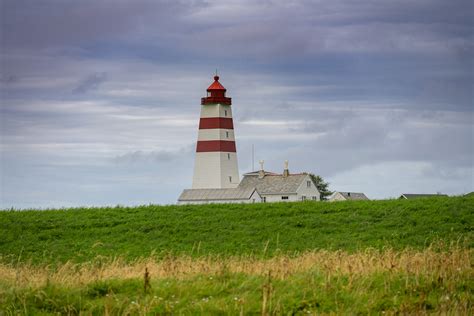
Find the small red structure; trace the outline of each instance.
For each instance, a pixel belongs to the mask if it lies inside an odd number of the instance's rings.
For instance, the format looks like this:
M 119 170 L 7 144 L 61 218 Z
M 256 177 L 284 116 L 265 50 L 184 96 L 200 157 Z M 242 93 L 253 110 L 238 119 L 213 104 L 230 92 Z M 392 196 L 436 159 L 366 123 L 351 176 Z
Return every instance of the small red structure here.
M 214 76 L 214 81 L 207 89 L 207 97 L 202 98 L 201 101 L 201 105 L 214 104 L 218 103 L 221 104 L 227 105 L 231 105 L 231 98 L 229 98 L 225 96 L 226 90 L 219 81 L 219 76 L 215 75 L 217 76 Z

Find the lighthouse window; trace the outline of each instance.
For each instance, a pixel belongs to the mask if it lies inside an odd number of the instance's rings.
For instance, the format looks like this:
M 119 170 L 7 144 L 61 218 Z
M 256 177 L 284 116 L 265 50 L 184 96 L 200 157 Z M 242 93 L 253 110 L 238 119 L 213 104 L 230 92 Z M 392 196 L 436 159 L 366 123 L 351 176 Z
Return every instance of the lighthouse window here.
M 230 153 L 228 153 L 227 156 L 228 160 L 230 160 Z
M 227 110 L 224 111 L 225 116 L 227 116 Z
M 226 138 L 229 138 L 229 133 L 230 132 L 226 131 Z
M 231 184 L 232 180 L 232 177 L 230 175 L 229 177 L 229 181 Z

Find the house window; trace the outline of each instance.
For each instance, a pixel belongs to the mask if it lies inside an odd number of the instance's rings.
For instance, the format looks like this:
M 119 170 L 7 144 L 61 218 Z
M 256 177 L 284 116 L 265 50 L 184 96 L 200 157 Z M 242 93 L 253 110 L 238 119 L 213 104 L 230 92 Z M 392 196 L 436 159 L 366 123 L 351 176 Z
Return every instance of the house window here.
M 317 197 L 316 196 L 312 196 L 312 200 L 317 200 Z
M 306 199 L 306 196 L 302 196 L 301 199 L 303 201 L 307 200 Z
M 307 181 L 307 187 L 310 188 L 311 186 L 311 181 Z
M 229 133 L 230 132 L 226 131 L 226 138 L 229 138 Z
M 287 196 L 282 196 L 281 199 L 283 200 L 287 200 L 290 198 Z
M 232 178 L 233 177 L 229 176 L 229 182 L 232 183 Z
M 227 115 L 227 110 L 224 110 L 224 113 L 226 117 Z
M 227 153 L 227 157 L 229 161 L 230 159 L 230 153 Z
M 262 197 L 262 202 L 265 203 L 266 203 L 266 197 Z

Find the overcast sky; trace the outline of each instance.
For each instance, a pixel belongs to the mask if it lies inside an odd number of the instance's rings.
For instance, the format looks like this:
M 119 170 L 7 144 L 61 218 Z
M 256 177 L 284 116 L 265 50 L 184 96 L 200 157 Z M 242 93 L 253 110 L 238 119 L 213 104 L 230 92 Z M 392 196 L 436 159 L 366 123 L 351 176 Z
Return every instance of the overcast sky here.
M 217 69 L 232 100 L 240 173 L 252 171 L 251 147 L 255 146 L 255 160 L 264 159 L 266 170 L 281 172 L 284 160 L 290 160 L 290 172 L 310 172 L 319 174 L 329 181 L 331 190 L 363 192 L 373 199 L 396 197 L 403 193 L 434 193 L 461 194 L 473 190 L 474 80 L 474 10 L 472 1 L 421 0 L 241 1 L 121 1 L 117 0 L 47 1 L 1 0 L 1 66 L 0 73 L 1 113 L 1 208 L 18 208 L 107 205 L 173 204 L 182 190 L 191 186 L 201 98 Z

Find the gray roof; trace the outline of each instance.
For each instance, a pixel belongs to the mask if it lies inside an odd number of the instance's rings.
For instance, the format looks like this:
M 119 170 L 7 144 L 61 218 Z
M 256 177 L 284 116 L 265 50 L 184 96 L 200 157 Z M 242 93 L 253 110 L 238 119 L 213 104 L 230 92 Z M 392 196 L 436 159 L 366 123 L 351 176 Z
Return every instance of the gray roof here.
M 240 188 L 218 189 L 186 189 L 183 191 L 177 201 L 190 201 L 213 200 L 247 200 L 251 197 L 255 190 L 253 186 L 252 188 Z
M 257 175 L 257 177 L 260 173 L 260 171 L 254 171 L 246 173 L 242 176 L 248 176 Z M 267 171 L 264 171 L 264 174 L 267 175 L 273 175 L 277 176 L 278 175 L 282 175 L 280 174 L 279 174 Z
M 399 197 L 401 198 L 410 199 L 423 198 L 439 196 L 443 196 L 445 197 L 448 195 L 444 194 L 403 194 Z
M 260 194 L 296 194 L 299 187 L 304 180 L 307 176 L 307 174 L 291 174 L 286 177 L 280 174 L 268 173 L 262 178 L 258 178 L 258 172 L 256 173 L 251 173 L 245 174 L 242 180 L 239 185 L 239 188 L 256 188 Z
M 347 200 L 369 200 L 367 196 L 363 193 L 353 192 L 342 192 L 338 191 L 334 193 L 339 193 Z

